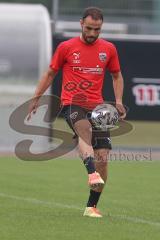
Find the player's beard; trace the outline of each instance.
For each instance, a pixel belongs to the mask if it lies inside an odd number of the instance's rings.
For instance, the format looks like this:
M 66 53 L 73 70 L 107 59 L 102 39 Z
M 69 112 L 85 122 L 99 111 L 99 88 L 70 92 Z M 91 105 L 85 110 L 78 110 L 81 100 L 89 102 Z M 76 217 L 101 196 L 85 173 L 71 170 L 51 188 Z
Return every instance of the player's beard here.
M 99 35 L 95 37 L 91 36 L 93 37 L 87 36 L 86 35 L 82 30 L 82 36 L 85 42 L 89 44 L 92 44 L 93 43 L 98 39 Z

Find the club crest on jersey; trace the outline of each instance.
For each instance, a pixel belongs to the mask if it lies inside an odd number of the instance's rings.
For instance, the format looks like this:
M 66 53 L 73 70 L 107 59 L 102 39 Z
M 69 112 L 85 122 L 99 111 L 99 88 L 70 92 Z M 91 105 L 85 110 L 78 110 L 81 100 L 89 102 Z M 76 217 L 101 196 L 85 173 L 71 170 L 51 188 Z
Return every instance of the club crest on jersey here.
M 99 58 L 101 62 L 105 62 L 107 58 L 107 54 L 105 52 L 101 52 L 100 54 L 99 52 Z

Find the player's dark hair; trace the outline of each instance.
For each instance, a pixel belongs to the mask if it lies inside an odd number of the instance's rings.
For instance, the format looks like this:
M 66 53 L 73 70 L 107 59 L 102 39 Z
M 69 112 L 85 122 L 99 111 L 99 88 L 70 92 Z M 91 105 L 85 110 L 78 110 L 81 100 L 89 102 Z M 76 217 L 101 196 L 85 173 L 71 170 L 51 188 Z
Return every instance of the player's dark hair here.
M 91 19 L 98 20 L 102 20 L 103 22 L 103 14 L 101 9 L 96 7 L 89 7 L 85 9 L 83 13 L 82 19 L 84 20 L 86 17 L 90 16 L 93 18 Z

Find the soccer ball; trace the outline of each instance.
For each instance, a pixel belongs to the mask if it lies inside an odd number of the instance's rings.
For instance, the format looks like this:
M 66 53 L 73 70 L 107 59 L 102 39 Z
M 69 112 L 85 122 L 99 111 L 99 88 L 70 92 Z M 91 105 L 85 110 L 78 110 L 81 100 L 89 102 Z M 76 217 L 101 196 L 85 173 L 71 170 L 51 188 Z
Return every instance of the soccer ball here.
M 116 127 L 115 126 L 117 122 L 118 124 L 119 116 L 117 109 L 112 105 L 110 104 L 101 104 L 97 106 L 93 109 L 91 115 L 91 120 L 93 124 L 96 129 L 101 129 L 103 131 L 108 130 L 110 128 Z

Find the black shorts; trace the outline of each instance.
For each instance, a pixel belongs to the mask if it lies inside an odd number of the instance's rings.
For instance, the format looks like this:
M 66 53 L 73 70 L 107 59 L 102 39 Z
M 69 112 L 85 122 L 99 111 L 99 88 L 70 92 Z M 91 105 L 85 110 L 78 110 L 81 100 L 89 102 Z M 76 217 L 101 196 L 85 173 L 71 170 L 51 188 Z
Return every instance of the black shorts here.
M 63 108 L 62 112 L 68 124 L 75 134 L 74 138 L 77 139 L 78 137 L 76 133 L 75 132 L 73 127 L 76 122 L 83 119 L 88 119 L 90 122 L 92 126 L 92 145 L 93 149 L 99 149 L 103 148 L 108 149 L 112 149 L 109 131 L 105 131 L 97 130 L 93 125 L 91 121 L 91 110 L 85 109 L 79 106 L 75 105 L 65 105 L 67 106 L 63 106 Z

